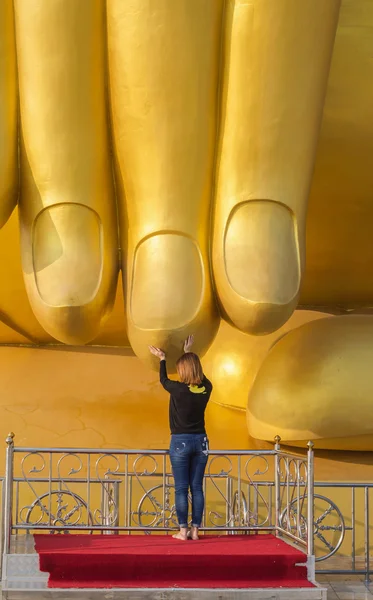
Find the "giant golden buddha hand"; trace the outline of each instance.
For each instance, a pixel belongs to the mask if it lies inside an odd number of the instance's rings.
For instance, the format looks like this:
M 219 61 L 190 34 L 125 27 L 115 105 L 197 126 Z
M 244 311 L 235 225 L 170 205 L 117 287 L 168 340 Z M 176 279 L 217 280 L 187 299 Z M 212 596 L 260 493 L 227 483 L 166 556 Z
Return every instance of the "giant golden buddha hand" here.
M 322 0 L 107 0 L 0 0 L 0 227 L 5 224 L 18 200 L 23 278 L 33 313 L 29 309 L 17 260 L 16 212 L 2 231 L 0 241 L 0 342 L 49 342 L 123 344 L 124 321 L 135 354 L 148 361 L 148 343 L 166 348 L 171 360 L 180 353 L 185 336 L 194 331 L 199 353 L 210 347 L 221 317 L 243 332 L 224 324 L 204 363 L 216 382 L 214 400 L 245 408 L 249 393 L 249 431 L 254 436 L 270 440 L 276 430 L 286 442 L 301 443 L 309 437 L 321 438 L 325 447 L 363 448 L 372 447 L 371 415 L 370 334 L 372 317 L 324 318 L 326 312 L 341 312 L 373 306 L 373 279 L 368 275 L 373 259 L 371 238 L 373 173 L 371 166 L 373 131 L 373 6 L 370 0 L 341 0 Z M 120 269 L 124 285 L 123 297 L 115 292 Z M 349 408 L 353 401 L 357 412 L 350 428 Z M 114 318 L 105 323 L 116 297 Z M 336 440 L 329 442 L 331 423 Z M 295 311 L 297 305 L 314 311 Z
M 33 311 L 43 328 L 56 339 L 71 344 L 87 343 L 96 337 L 113 304 L 119 268 L 123 270 L 128 332 L 132 348 L 141 357 L 146 357 L 149 342 L 166 348 L 171 356 L 176 356 L 187 333 L 194 331 L 202 352 L 213 340 L 221 314 L 246 333 L 265 334 L 282 326 L 297 306 L 305 259 L 306 212 L 339 9 L 339 0 L 139 0 L 14 0 L 14 26 L 11 0 L 1 0 L 1 84 L 5 101 L 1 105 L 1 219 L 4 224 L 19 195 L 22 261 L 25 284 Z M 19 155 L 17 151 L 17 78 L 19 94 Z

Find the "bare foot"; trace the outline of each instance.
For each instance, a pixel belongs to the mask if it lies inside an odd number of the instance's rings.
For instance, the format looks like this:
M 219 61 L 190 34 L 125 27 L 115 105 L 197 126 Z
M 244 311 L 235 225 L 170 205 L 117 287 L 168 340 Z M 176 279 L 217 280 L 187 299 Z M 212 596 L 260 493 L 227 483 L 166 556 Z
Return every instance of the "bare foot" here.
M 181 529 L 178 533 L 172 536 L 175 540 L 176 539 L 184 541 L 187 541 L 188 537 L 188 533 L 186 529 Z
M 199 539 L 198 532 L 198 528 L 196 527 L 192 527 L 190 533 L 190 538 L 193 540 L 197 540 Z

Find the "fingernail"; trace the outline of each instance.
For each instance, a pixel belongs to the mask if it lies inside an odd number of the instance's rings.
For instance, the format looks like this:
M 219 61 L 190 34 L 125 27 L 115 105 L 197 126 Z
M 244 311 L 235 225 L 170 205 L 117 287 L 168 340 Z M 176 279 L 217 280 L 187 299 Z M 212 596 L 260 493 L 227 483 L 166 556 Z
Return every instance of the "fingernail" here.
M 103 259 L 101 245 L 101 223 L 97 213 L 85 206 L 65 203 L 52 206 L 42 211 L 36 218 L 32 242 L 33 260 L 36 286 L 39 294 L 44 303 L 52 307 L 72 307 L 83 306 L 91 301 L 95 296 L 100 283 Z
M 157 234 L 147 239 L 141 243 L 136 252 L 134 259 L 134 267 L 130 298 L 130 310 L 134 326 L 143 329 L 174 330 L 184 326 L 194 318 L 199 308 L 203 292 L 203 266 L 198 248 L 191 239 L 179 234 Z
M 285 206 L 276 202 L 255 200 L 242 203 L 231 214 L 226 231 L 224 251 L 225 267 L 228 282 L 235 293 L 250 303 L 247 307 L 247 311 L 255 312 L 256 327 L 265 329 L 267 325 L 266 321 L 281 320 L 281 314 L 294 299 L 299 291 L 301 276 L 295 219 L 293 213 Z

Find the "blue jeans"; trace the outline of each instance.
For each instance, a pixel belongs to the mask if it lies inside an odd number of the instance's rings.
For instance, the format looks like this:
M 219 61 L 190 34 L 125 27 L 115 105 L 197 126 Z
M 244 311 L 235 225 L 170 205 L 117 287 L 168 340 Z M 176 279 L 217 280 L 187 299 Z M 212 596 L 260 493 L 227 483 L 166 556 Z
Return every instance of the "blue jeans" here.
M 170 457 L 175 484 L 176 509 L 179 526 L 185 528 L 188 526 L 188 492 L 190 487 L 192 497 L 192 525 L 196 527 L 201 527 L 204 505 L 203 482 L 204 474 L 208 459 L 208 439 L 206 434 L 179 434 L 171 436 Z

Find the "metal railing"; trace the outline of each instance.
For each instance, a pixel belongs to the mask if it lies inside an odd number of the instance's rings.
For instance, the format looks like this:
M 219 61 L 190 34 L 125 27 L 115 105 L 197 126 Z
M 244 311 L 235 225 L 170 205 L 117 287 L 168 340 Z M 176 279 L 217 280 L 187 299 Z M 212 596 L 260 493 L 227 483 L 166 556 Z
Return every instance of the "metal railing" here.
M 8 552 L 11 533 L 47 531 L 55 532 L 85 530 L 89 533 L 115 534 L 122 531 L 130 534 L 140 531 L 147 533 L 168 532 L 177 527 L 173 480 L 167 451 L 118 451 L 87 449 L 41 449 L 15 447 L 13 435 L 7 437 L 7 478 L 0 477 L 0 534 L 1 550 Z M 313 449 L 310 443 L 307 457 L 282 452 L 277 437 L 274 451 L 211 451 L 204 481 L 206 504 L 202 529 L 206 531 L 219 531 L 231 534 L 246 532 L 271 531 L 286 535 L 311 550 L 320 566 L 316 573 L 335 574 L 363 574 L 368 582 L 372 573 L 370 541 L 370 509 L 373 505 L 370 500 L 373 483 L 315 482 L 313 492 Z M 314 498 L 310 512 L 308 497 Z M 341 490 L 350 491 L 341 497 Z
M 331 482 L 314 482 L 313 506 L 314 514 L 313 530 L 315 561 L 320 564 L 320 568 L 316 570 L 316 574 L 355 575 L 365 575 L 365 581 L 368 583 L 373 572 L 373 553 L 370 545 L 371 535 L 373 503 L 371 501 L 371 496 L 373 489 L 373 483 Z M 258 489 L 265 490 L 274 485 L 271 481 L 257 483 Z M 287 518 L 287 511 L 280 512 L 280 521 Z M 305 512 L 302 513 L 301 520 L 306 530 Z M 243 497 L 244 511 L 247 505 L 247 499 Z M 341 498 L 341 489 L 346 492 Z M 299 502 L 293 500 L 292 505 Z M 293 512 L 290 506 L 289 514 Z M 261 490 L 262 494 L 267 493 Z
M 314 530 L 316 538 L 325 543 L 324 531 L 334 534 L 333 543 L 327 542 L 330 552 L 325 558 L 329 559 L 325 564 L 325 568 L 318 570 L 318 574 L 333 574 L 348 575 L 352 574 L 365 575 L 365 582 L 369 583 L 373 568 L 371 561 L 370 536 L 371 520 L 370 509 L 371 505 L 370 498 L 373 488 L 373 483 L 320 482 L 315 484 L 315 488 L 320 491 L 320 495 L 315 493 L 315 503 L 317 507 L 318 498 L 323 499 L 325 505 L 324 510 L 319 518 L 315 518 Z M 329 516 L 333 515 L 333 523 L 324 528 L 320 527 L 322 519 L 320 518 L 324 515 Z M 349 501 L 346 495 L 342 498 L 340 494 L 341 490 L 349 490 Z M 360 532 L 360 545 L 357 540 L 357 532 Z M 324 496 L 326 488 L 328 497 Z
M 105 450 L 81 448 L 19 448 L 14 445 L 14 434 L 7 437 L 6 470 L 3 492 L 3 553 L 9 554 L 12 534 L 22 533 L 83 531 L 106 534 L 145 532 L 151 534 L 170 531 L 178 527 L 174 499 L 174 484 L 167 450 Z M 313 502 L 307 500 L 313 496 L 313 444 L 309 442 L 307 456 L 302 456 L 282 451 L 278 436 L 273 450 L 210 451 L 204 479 L 205 509 L 201 530 L 206 532 L 217 531 L 228 534 L 270 531 L 287 537 L 304 546 L 309 555 L 313 554 L 313 528 L 307 525 L 313 522 Z
M 4 503 L 4 494 L 5 490 L 4 481 L 5 477 L 0 477 L 0 573 L 1 575 L 2 563 L 2 557 L 4 545 L 4 513 L 3 509 L 5 504 Z

